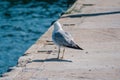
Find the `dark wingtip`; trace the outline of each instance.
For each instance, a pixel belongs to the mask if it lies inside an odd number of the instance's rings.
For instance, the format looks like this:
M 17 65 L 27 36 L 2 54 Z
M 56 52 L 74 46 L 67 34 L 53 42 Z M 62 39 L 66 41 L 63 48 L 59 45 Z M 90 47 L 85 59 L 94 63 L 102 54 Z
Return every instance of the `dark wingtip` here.
M 82 48 L 80 48 L 77 44 L 75 48 L 76 49 L 85 50 Z
M 67 47 L 80 50 L 84 50 L 85 49 L 81 48 L 77 45 L 73 46 L 65 46 Z
M 80 48 L 80 50 L 85 50 L 82 48 Z
M 84 50 L 84 49 L 79 47 L 80 50 Z

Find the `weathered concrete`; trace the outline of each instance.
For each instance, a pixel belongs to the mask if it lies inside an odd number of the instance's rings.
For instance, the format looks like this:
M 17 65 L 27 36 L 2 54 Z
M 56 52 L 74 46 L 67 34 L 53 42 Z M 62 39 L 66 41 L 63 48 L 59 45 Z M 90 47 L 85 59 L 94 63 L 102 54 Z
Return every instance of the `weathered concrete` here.
M 71 33 L 75 40 L 81 47 L 85 49 L 84 51 L 77 50 L 71 49 L 66 49 L 65 55 L 63 60 L 59 60 L 55 59 L 57 56 L 57 48 L 51 41 L 51 34 L 53 27 L 52 27 L 32 46 L 26 51 L 26 55 L 20 58 L 19 61 L 18 67 L 15 67 L 12 71 L 5 74 L 3 76 L 0 80 L 120 80 L 120 0 L 103 0 L 105 1 L 97 0 L 78 0 L 75 4 L 73 8 L 73 9 L 68 10 L 67 14 L 61 17 L 60 22 L 63 26 L 64 30 L 65 30 Z

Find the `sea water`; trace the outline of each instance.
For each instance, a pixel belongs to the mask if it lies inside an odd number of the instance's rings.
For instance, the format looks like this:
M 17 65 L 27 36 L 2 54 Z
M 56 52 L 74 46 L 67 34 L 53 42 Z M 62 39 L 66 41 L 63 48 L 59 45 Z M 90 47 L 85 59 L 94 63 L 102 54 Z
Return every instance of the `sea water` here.
M 59 18 L 61 13 L 66 11 L 75 0 L 0 0 L 0 74 L 1 74 L 8 71 L 9 67 L 15 66 L 17 63 L 19 57 L 23 55 L 26 50 L 44 33 L 50 27 L 51 23 Z

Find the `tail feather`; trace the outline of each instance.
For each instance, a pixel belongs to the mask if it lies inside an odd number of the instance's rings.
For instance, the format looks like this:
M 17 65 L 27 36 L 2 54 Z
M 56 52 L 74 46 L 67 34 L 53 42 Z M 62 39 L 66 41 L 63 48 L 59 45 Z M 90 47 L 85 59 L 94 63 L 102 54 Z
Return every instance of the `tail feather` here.
M 76 44 L 75 49 L 85 50 L 82 48 L 77 45 Z
M 80 48 L 77 44 L 73 46 L 65 46 L 67 47 L 75 49 L 84 50 L 83 48 Z

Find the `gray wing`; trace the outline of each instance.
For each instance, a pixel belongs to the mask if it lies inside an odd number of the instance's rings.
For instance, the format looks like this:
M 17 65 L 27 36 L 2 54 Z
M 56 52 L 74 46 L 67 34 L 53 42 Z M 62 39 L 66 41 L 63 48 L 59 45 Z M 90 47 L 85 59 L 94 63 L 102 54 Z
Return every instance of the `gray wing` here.
M 55 43 L 61 46 L 67 46 L 65 47 L 70 46 L 71 46 L 76 43 L 73 42 L 73 40 L 72 36 L 68 33 L 63 31 L 60 32 L 56 32 L 53 34 L 53 38 Z
M 73 40 L 73 38 L 70 33 L 65 32 L 66 35 L 72 40 Z
M 73 40 L 72 36 L 68 33 L 63 31 L 59 32 L 55 32 L 52 36 L 53 40 L 57 45 L 67 47 L 76 49 L 83 50 L 83 49 L 78 46 Z

